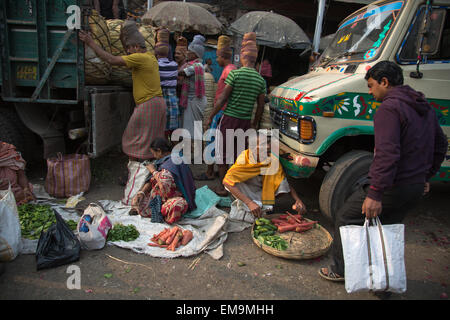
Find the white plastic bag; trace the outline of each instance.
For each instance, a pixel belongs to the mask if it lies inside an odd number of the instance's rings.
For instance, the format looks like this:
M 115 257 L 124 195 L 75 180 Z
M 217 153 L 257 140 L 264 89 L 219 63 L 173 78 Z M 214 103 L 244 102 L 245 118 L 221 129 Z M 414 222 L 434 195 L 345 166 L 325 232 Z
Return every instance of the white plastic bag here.
M 0 191 L 0 262 L 5 262 L 14 260 L 20 252 L 21 248 L 21 230 L 17 206 L 15 198 L 10 185 L 8 189 Z
M 90 203 L 88 207 L 85 210 L 77 226 L 77 235 L 79 240 L 81 244 L 82 249 L 90 250 L 94 250 L 101 249 L 105 246 L 108 232 L 111 229 L 112 225 L 109 219 L 106 215 L 102 207 L 95 203 Z M 87 232 L 83 232 L 83 224 L 87 224 L 86 225 Z M 91 222 L 88 222 L 87 216 L 91 216 Z
M 124 197 L 121 202 L 125 205 L 130 205 L 134 197 L 145 183 L 146 180 L 150 173 L 149 172 L 143 163 L 135 161 L 129 161 L 128 166 L 128 178 L 124 193 Z
M 344 258 L 345 270 L 345 288 L 348 293 L 364 291 L 388 291 L 398 293 L 402 293 L 406 291 L 406 273 L 404 259 L 404 224 L 381 225 L 377 216 L 374 225 L 369 226 L 369 220 L 366 220 L 363 226 L 350 225 L 340 227 L 340 231 Z

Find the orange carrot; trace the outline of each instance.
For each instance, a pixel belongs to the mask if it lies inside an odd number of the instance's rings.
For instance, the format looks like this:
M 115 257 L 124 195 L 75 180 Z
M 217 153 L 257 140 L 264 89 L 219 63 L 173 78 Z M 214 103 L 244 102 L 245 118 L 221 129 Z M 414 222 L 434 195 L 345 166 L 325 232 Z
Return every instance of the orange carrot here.
M 169 246 L 167 245 L 165 245 L 153 243 L 148 243 L 148 246 L 157 247 L 165 248 Z
M 161 236 L 159 240 L 160 240 L 165 243 L 170 244 L 169 239 L 173 234 L 175 232 L 175 228 L 171 228 L 173 229 L 169 229 L 165 234 Z
M 177 232 L 176 234 L 175 232 L 175 236 L 173 240 L 167 248 L 167 250 L 175 251 L 178 243 L 182 237 L 182 233 L 181 232 Z
M 175 237 L 176 236 L 179 229 L 176 225 L 171 231 L 169 236 L 166 240 L 165 242 L 170 245 L 173 241 Z
M 159 233 L 154 235 L 152 239 L 153 240 L 157 240 L 159 239 L 170 230 L 169 228 L 165 228 L 164 230 Z
M 300 224 L 291 224 L 289 225 L 279 225 L 278 228 L 278 232 L 283 233 L 288 231 L 292 231 L 296 229 L 298 227 L 300 227 Z
M 296 222 L 301 223 L 302 217 L 301 215 L 297 215 L 299 216 L 297 217 L 288 212 L 286 212 L 288 215 L 290 217 L 296 221 Z
M 184 245 L 185 245 L 191 241 L 193 237 L 193 235 L 191 231 L 189 230 L 183 230 L 183 235 L 181 244 Z

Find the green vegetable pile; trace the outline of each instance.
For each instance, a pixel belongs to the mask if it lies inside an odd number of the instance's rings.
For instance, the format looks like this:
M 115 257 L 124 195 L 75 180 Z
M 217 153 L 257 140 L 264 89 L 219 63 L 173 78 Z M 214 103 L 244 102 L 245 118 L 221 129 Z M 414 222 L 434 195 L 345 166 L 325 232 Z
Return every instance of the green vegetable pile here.
M 115 224 L 112 229 L 108 232 L 107 241 L 127 241 L 125 242 L 133 241 L 138 238 L 140 234 L 139 232 L 134 225 Z
M 265 218 L 259 218 L 255 220 L 256 226 L 253 231 L 253 236 L 262 244 L 269 246 L 278 250 L 286 250 L 288 247 L 288 243 L 284 239 L 277 235 L 275 235 L 277 228 L 271 221 Z
M 28 204 L 23 204 L 18 207 L 19 218 L 21 229 L 22 237 L 29 239 L 39 239 L 40 235 L 42 231 L 47 231 L 50 226 L 54 223 L 56 223 L 56 218 L 54 213 L 50 206 L 46 205 L 42 205 L 32 204 L 26 203 Z
M 72 220 L 69 220 L 65 222 L 67 223 L 67 224 L 72 231 L 75 231 L 77 227 L 78 223 L 76 221 Z
M 56 222 L 56 217 L 53 211 L 49 205 L 43 205 L 27 203 L 19 206 L 18 211 L 22 237 L 33 240 L 39 239 L 41 232 L 46 232 L 51 225 Z M 75 230 L 77 226 L 77 222 L 73 220 L 69 220 L 65 222 L 67 223 L 71 230 Z

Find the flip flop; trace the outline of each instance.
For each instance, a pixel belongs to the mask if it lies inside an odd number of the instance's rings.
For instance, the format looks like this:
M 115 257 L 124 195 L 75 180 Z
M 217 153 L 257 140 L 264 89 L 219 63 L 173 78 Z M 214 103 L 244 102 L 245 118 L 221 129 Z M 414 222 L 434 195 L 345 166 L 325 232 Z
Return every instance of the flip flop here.
M 209 177 L 205 174 L 207 173 L 203 173 L 198 176 L 193 178 L 196 180 L 202 181 L 209 180 L 213 180 L 216 178 L 214 177 Z
M 327 266 L 329 267 L 326 267 L 328 271 L 326 275 L 325 273 L 321 270 L 325 268 L 320 268 L 318 271 L 319 275 L 323 278 L 327 280 L 337 282 L 341 282 L 345 281 L 345 278 L 335 273 L 331 270 L 331 266 Z

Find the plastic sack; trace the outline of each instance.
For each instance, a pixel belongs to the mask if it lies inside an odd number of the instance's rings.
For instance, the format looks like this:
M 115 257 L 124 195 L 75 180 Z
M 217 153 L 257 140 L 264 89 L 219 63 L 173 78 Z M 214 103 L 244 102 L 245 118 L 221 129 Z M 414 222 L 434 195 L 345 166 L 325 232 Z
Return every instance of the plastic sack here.
M 136 161 L 128 161 L 128 178 L 124 193 L 124 197 L 121 202 L 125 205 L 130 205 L 134 197 L 142 187 L 145 183 L 146 180 L 150 173 L 143 163 Z
M 46 232 L 42 232 L 39 239 L 35 255 L 36 259 L 37 270 L 55 267 L 74 262 L 79 260 L 80 256 L 81 246 L 79 241 L 72 231 L 60 215 L 55 211 L 56 220 L 56 224 L 53 224 Z
M 345 288 L 348 293 L 366 291 L 388 291 L 398 293 L 402 293 L 406 291 L 406 273 L 404 259 L 404 224 L 381 225 L 377 216 L 374 225 L 369 226 L 369 220 L 366 220 L 363 226 L 350 225 L 340 227 L 345 269 Z
M 109 219 L 106 215 L 102 207 L 98 204 L 94 203 L 90 203 L 88 207 L 85 210 L 77 226 L 77 236 L 81 244 L 82 249 L 91 250 L 96 250 L 101 249 L 105 246 L 108 232 L 113 227 Z
M 10 184 L 8 190 L 4 190 L 0 191 L 0 262 L 5 262 L 14 260 L 20 252 L 21 248 L 21 229 L 16 201 Z

